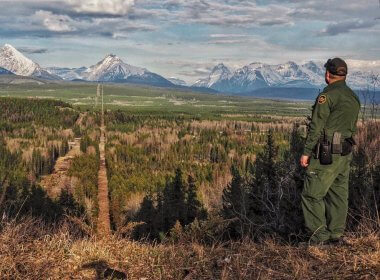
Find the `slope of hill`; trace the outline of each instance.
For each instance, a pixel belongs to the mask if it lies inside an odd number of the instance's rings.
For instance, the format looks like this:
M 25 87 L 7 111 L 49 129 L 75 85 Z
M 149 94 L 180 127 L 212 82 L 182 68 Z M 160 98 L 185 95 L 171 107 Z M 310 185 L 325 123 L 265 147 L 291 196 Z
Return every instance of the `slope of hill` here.
M 0 84 L 10 84 L 15 85 L 30 84 L 41 85 L 46 84 L 46 81 L 36 78 L 32 77 L 22 76 L 11 74 L 3 74 L 5 75 L 0 75 Z
M 81 238 L 67 232 L 64 227 L 69 228 L 76 224 L 68 222 L 59 230 L 50 231 L 44 224 L 35 220 L 27 219 L 18 224 L 14 222 L 1 224 L 0 232 L 1 252 L 0 274 L 5 279 L 40 279 L 41 275 L 50 279 L 105 279 L 112 275 L 117 279 L 272 279 L 276 280 L 291 279 L 378 279 L 379 248 L 380 242 L 376 232 L 350 235 L 348 246 L 325 248 L 313 247 L 305 248 L 278 243 L 274 240 L 268 239 L 260 244 L 249 241 L 231 242 L 220 245 L 208 246 L 202 243 L 181 240 L 177 243 L 169 242 L 162 244 L 146 244 L 115 237 L 105 241 L 94 238 Z M 18 268 L 22 262 L 22 269 Z

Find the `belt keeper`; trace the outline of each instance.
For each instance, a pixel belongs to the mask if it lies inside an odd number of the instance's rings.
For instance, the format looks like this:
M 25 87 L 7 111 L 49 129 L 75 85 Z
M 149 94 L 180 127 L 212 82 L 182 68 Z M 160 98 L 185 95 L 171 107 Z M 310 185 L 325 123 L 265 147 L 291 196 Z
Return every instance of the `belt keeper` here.
M 335 154 L 341 154 L 342 152 L 342 144 L 341 133 L 339 132 L 334 132 L 332 142 L 332 153 Z

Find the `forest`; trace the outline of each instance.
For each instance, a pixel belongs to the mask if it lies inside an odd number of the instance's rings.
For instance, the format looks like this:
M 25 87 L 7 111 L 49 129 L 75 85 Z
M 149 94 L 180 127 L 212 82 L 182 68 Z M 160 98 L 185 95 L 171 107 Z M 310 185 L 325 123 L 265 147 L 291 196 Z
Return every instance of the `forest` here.
M 233 119 L 176 113 L 162 114 L 137 114 L 119 109 L 104 111 L 106 133 L 105 159 L 107 170 L 111 227 L 115 240 L 109 242 L 133 242 L 127 246 L 151 246 L 163 254 L 171 246 L 204 246 L 209 249 L 218 246 L 231 246 L 247 244 L 265 244 L 275 242 L 281 246 L 293 246 L 307 238 L 304 228 L 300 200 L 305 170 L 298 164 L 303 148 L 308 122 L 307 117 L 282 117 L 267 115 L 262 117 Z M 98 174 L 100 162 L 99 148 L 101 119 L 101 111 L 75 107 L 65 102 L 47 99 L 0 98 L 0 215 L 4 218 L 0 225 L 0 237 L 8 231 L 7 224 L 13 223 L 21 225 L 26 221 L 38 221 L 44 234 L 64 229 L 71 239 L 91 242 L 96 234 L 98 211 Z M 352 234 L 379 235 L 380 169 L 380 124 L 376 118 L 364 118 L 359 122 L 350 176 L 350 205 L 347 231 Z M 14 268 L 7 269 L 0 265 L 0 274 L 23 273 Z M 226 264 L 216 269 L 218 277 L 223 273 L 229 276 Z M 375 254 L 367 257 L 372 260 L 377 258 L 379 242 L 374 238 Z M 368 270 L 373 271 L 377 265 L 367 261 Z M 186 277 L 186 270 L 176 271 L 178 277 Z M 153 271 L 152 278 L 160 279 Z

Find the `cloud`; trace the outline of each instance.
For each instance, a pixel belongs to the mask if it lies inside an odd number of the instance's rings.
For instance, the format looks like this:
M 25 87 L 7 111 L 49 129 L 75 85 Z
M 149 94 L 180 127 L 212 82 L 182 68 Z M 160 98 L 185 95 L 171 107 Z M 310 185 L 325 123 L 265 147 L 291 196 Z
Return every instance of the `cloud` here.
M 229 44 L 243 44 L 248 43 L 253 40 L 251 35 L 243 34 L 225 34 L 221 33 L 219 34 L 210 34 L 210 36 L 208 36 L 212 39 L 207 42 L 210 44 L 222 45 Z
M 380 60 L 361 60 L 347 59 L 346 61 L 348 65 L 348 68 L 352 68 L 355 72 L 357 70 L 364 71 L 372 71 L 380 74 Z
M 131 10 L 135 4 L 135 0 L 79 0 L 81 1 L 75 0 L 66 0 L 68 4 L 72 6 L 76 12 L 81 13 L 105 14 L 123 16 L 128 14 Z
M 218 33 L 216 34 L 210 34 L 210 37 L 213 38 L 220 38 L 218 39 L 222 38 L 224 39 L 227 38 L 246 38 L 251 36 L 252 35 L 244 34 L 228 34 L 222 33 Z
M 319 32 L 319 35 L 324 36 L 335 36 L 343 33 L 347 33 L 353 30 L 367 28 L 374 26 L 377 23 L 374 21 L 368 21 L 357 19 L 352 19 L 354 20 L 350 20 L 341 22 L 337 22 L 329 24 L 326 28 Z
M 211 62 L 199 62 L 195 61 L 179 60 L 172 60 L 168 59 L 170 60 L 155 60 L 155 63 L 162 65 L 167 65 L 171 68 L 182 69 L 174 74 L 179 75 L 185 77 L 194 77 L 199 78 L 199 76 L 203 76 L 208 75 L 215 65 L 215 63 Z
M 43 54 L 48 52 L 48 49 L 44 48 L 40 48 L 26 47 L 19 47 L 17 48 L 20 52 L 28 54 Z
M 73 26 L 74 22 L 75 21 L 68 16 L 66 15 L 56 15 L 49 11 L 40 10 L 35 13 L 35 17 L 38 19 L 42 21 L 43 26 L 47 28 L 49 31 L 58 32 L 69 32 L 74 31 L 77 29 Z
M 285 6 L 277 5 L 277 4 L 262 6 L 258 5 L 253 1 L 240 0 L 242 1 L 230 0 L 171 0 L 163 2 L 162 7 L 170 11 L 170 19 L 175 22 L 199 23 L 208 25 L 239 26 L 247 27 L 252 25 L 263 26 L 281 25 L 291 23 L 291 18 L 287 15 L 290 13 L 291 9 Z
M 195 77 L 197 78 L 201 76 L 203 77 L 209 75 L 212 69 L 213 68 L 196 68 L 198 69 L 190 70 L 188 71 L 184 70 L 177 72 L 178 75 L 190 77 Z

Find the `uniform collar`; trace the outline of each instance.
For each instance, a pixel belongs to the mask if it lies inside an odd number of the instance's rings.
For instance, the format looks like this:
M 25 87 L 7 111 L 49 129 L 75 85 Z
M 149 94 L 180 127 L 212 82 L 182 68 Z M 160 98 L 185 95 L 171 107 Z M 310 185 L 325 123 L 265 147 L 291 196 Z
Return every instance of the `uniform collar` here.
M 331 90 L 335 88 L 341 87 L 346 85 L 346 84 L 345 80 L 339 80 L 341 81 L 337 81 L 328 85 L 325 89 L 326 90 Z

